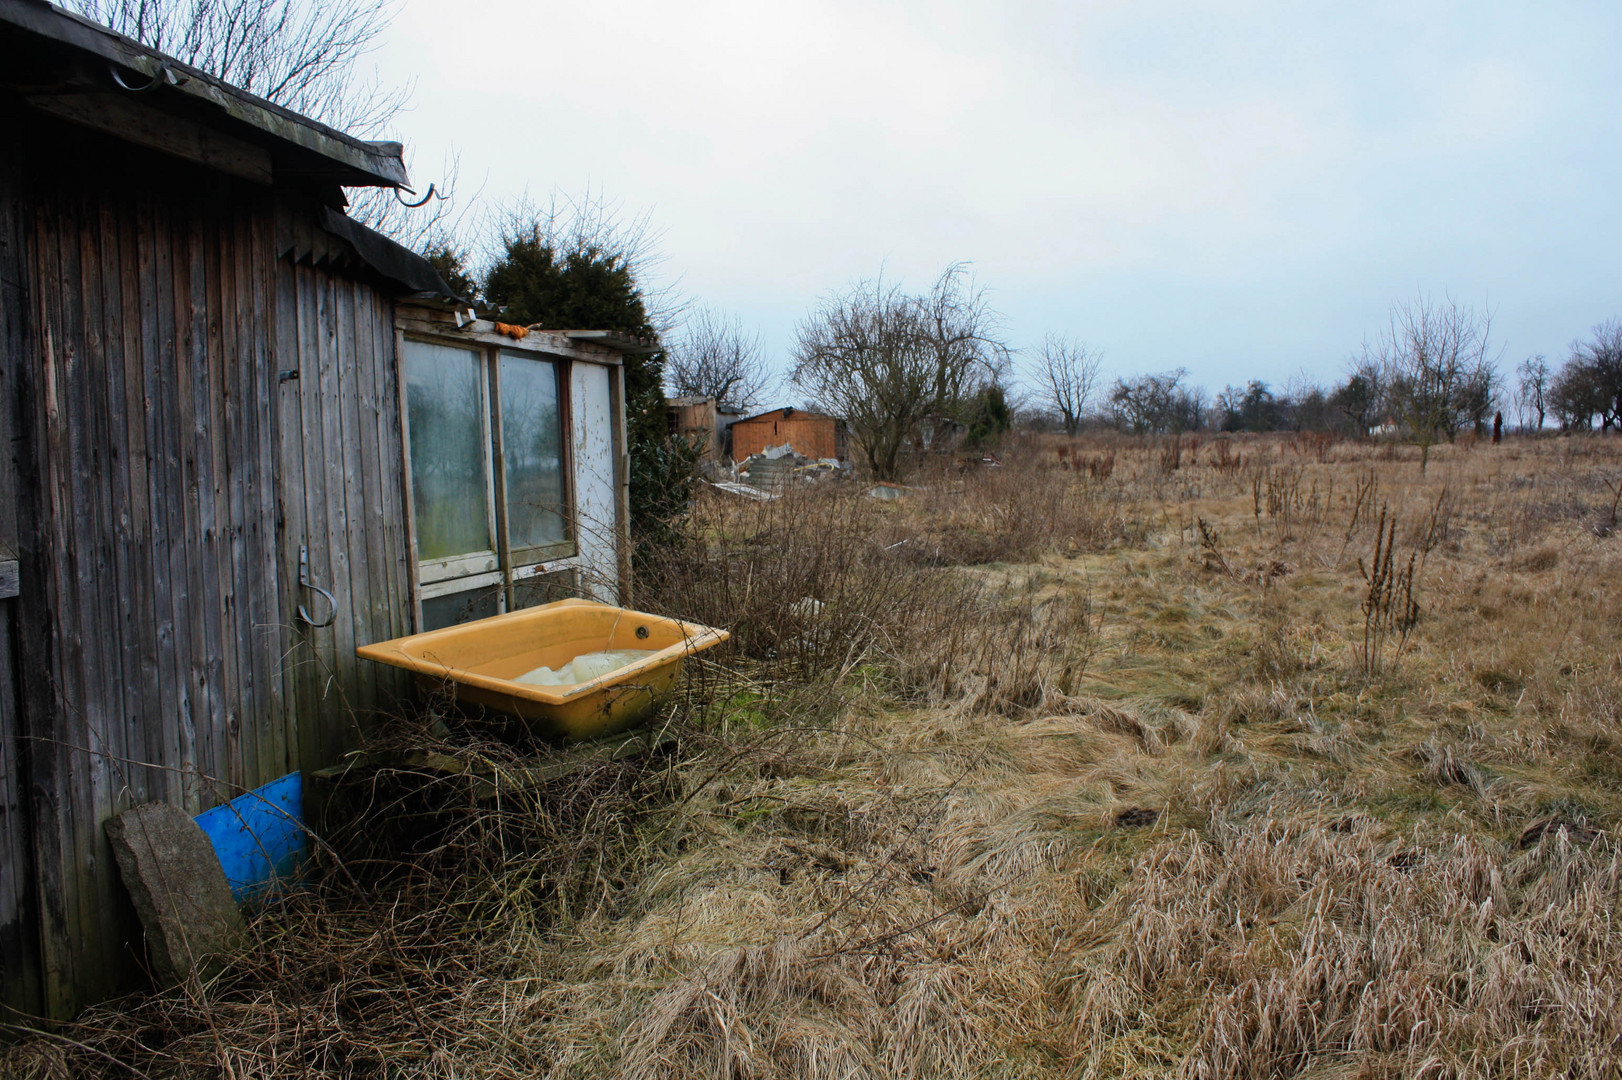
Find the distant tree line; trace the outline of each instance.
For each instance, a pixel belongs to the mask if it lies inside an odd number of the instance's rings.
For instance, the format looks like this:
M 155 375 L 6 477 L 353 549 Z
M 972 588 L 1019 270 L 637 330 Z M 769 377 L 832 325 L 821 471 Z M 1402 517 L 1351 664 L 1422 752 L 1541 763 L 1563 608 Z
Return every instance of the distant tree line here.
M 1186 368 L 1119 377 L 1107 384 L 1098 377 L 1102 352 L 1070 338 L 1050 336 L 1025 372 L 1031 392 L 1017 413 L 1022 426 L 1075 434 L 1084 429 L 1113 429 L 1135 434 L 1301 431 L 1332 432 L 1353 437 L 1384 435 L 1412 441 L 1425 449 L 1470 430 L 1484 435 L 1509 407 L 1523 431 L 1540 431 L 1552 424 L 1562 431 L 1622 428 L 1622 319 L 1595 326 L 1589 337 L 1572 343 L 1568 359 L 1556 369 L 1541 355 L 1519 363 L 1511 384 L 1500 370 L 1501 351 L 1494 346 L 1491 314 L 1451 299 L 1422 296 L 1394 307 L 1386 324 L 1348 365 L 1344 380 L 1323 385 L 1304 377 L 1278 387 L 1260 379 L 1210 392 L 1190 382 Z
M 1517 413 L 1521 430 L 1540 431 L 1551 421 L 1563 431 L 1622 428 L 1622 319 L 1603 323 L 1571 347 L 1569 358 L 1556 370 L 1541 356 L 1529 358 L 1506 381 L 1490 312 L 1453 299 L 1421 295 L 1393 306 L 1386 321 L 1347 364 L 1343 378 L 1323 384 L 1304 376 L 1280 387 L 1257 379 L 1211 392 L 1190 380 L 1186 367 L 1102 379 L 1103 351 L 1073 336 L 1051 335 L 1027 358 L 1016 390 L 1010 348 L 998 333 L 1002 321 L 960 264 L 945 270 L 928 292 L 915 295 L 881 279 L 866 280 L 828 298 L 799 328 L 792 379 L 819 406 L 845 418 L 875 474 L 895 476 L 924 433 L 950 423 L 969 445 L 990 440 L 1010 426 L 1075 434 L 1102 427 L 1145 436 L 1199 432 L 1331 432 L 1354 438 L 1387 437 L 1419 445 L 1423 468 L 1435 444 L 1502 428 L 1505 408 Z

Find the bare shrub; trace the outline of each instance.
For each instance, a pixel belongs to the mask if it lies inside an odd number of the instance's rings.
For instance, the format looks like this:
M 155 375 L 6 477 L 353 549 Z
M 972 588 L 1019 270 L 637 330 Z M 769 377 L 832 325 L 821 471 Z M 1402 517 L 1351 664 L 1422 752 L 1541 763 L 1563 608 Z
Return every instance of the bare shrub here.
M 1288 448 L 1300 457 L 1324 464 L 1330 460 L 1330 452 L 1337 440 L 1336 433 L 1325 431 L 1308 431 L 1296 433 L 1290 436 L 1287 443 Z
M 1170 473 L 1179 469 L 1182 465 L 1185 446 L 1181 435 L 1173 435 L 1170 439 L 1164 442 L 1161 448 L 1159 459 L 1159 468 L 1164 473 Z M 1197 446 L 1197 440 L 1191 440 L 1194 446 Z M 1194 453 L 1191 449 L 1190 453 L 1191 459 Z
M 1355 479 L 1355 490 L 1343 539 L 1342 553 L 1362 527 L 1366 528 L 1367 524 L 1373 519 L 1375 502 L 1379 493 L 1379 482 L 1377 470 L 1372 469 L 1360 470 Z
M 1610 491 L 1612 496 L 1609 508 L 1608 517 L 1604 524 L 1607 529 L 1615 529 L 1618 524 L 1618 515 L 1619 507 L 1622 507 L 1622 476 L 1614 480 L 1608 478 L 1601 478 L 1606 487 Z
M 1113 449 L 1095 454 L 1085 455 L 1077 455 L 1074 459 L 1077 469 L 1084 469 L 1094 481 L 1107 481 L 1113 474 L 1116 461 L 1116 454 Z
M 839 489 L 789 490 L 776 500 L 756 503 L 718 495 L 700 502 L 679 543 L 649 553 L 642 602 L 651 608 L 731 630 L 734 651 L 765 666 L 771 675 L 815 680 L 860 663 L 876 645 L 892 649 L 901 638 L 935 633 L 960 584 L 945 576 L 918 571 L 896 544 L 883 541 L 883 507 L 854 490 Z
M 527 960 L 548 928 L 617 902 L 629 867 L 646 858 L 645 814 L 668 798 L 669 763 L 658 754 L 624 755 L 600 745 L 582 757 L 541 747 L 521 749 L 468 732 L 454 738 L 432 709 L 394 722 L 349 759 L 347 782 L 325 804 L 310 880 L 251 913 L 248 944 L 217 979 L 95 1007 L 58 1031 L 67 1051 L 41 1077 L 111 1075 L 194 1077 L 274 1075 L 376 1077 L 462 1073 L 517 1079 L 545 1072 L 557 1049 L 531 1020 L 536 999 Z M 12 1063 L 24 1075 L 41 1066 L 36 1047 L 24 1047 Z M 310 780 L 310 800 L 332 783 Z
M 1206 522 L 1204 518 L 1197 518 L 1196 522 L 1200 547 L 1206 569 L 1219 571 L 1230 576 L 1237 576 L 1222 550 L 1220 538 L 1215 529 Z

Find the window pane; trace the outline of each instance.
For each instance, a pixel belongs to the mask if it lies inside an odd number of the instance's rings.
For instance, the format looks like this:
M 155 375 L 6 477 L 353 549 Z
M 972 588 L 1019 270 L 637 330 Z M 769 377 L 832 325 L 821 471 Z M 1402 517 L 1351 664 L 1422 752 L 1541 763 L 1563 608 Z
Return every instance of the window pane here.
M 517 550 L 566 540 L 563 514 L 564 500 L 560 414 L 556 370 L 552 363 L 504 353 L 500 361 L 500 403 L 507 503 L 509 542 Z
M 580 596 L 576 571 L 572 568 L 521 578 L 515 582 L 512 603 L 513 610 L 532 607 L 561 600 Z
M 406 342 L 404 364 L 406 380 L 415 521 L 421 560 L 439 559 L 492 549 L 489 521 L 480 360 L 477 352 L 444 345 Z
M 499 586 L 486 586 L 466 592 L 422 600 L 422 631 L 425 632 L 492 616 L 498 613 Z

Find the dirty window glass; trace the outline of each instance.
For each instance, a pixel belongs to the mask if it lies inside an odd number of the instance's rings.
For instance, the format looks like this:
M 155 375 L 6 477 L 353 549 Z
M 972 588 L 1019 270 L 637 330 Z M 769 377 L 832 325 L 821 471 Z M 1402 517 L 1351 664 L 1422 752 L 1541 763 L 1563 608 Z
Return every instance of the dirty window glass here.
M 422 600 L 422 631 L 428 631 L 492 616 L 499 612 L 500 586 L 485 586 L 465 592 Z
M 562 442 L 557 375 L 554 364 L 505 353 L 500 358 L 500 408 L 506 491 L 506 506 L 510 547 L 517 549 L 565 541 Z
M 480 357 L 474 351 L 443 345 L 407 342 L 404 355 L 415 519 L 420 559 L 431 560 L 491 550 L 488 503 L 490 486 L 487 478 Z
M 527 577 L 515 582 L 510 607 L 515 610 L 537 606 L 565 599 L 582 596 L 577 571 L 571 568 Z

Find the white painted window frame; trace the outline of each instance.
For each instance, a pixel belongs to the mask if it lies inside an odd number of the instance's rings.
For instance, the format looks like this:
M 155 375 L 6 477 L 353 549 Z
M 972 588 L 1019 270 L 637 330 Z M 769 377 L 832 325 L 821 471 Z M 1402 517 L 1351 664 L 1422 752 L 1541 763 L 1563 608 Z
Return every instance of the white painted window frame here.
M 401 429 L 405 522 L 409 540 L 413 630 L 423 629 L 422 601 L 498 585 L 497 611 L 506 611 L 525 579 L 559 571 L 573 571 L 578 582 L 589 568 L 583 565 L 576 516 L 579 478 L 574 457 L 575 428 L 572 365 L 582 363 L 611 368 L 610 392 L 615 418 L 611 438 L 614 448 L 613 481 L 617 494 L 616 542 L 621 602 L 629 602 L 629 570 L 626 441 L 622 359 L 613 349 L 573 340 L 567 335 L 538 333 L 518 342 L 496 332 L 494 323 L 478 320 L 459 325 L 447 314 L 431 308 L 396 309 L 396 369 Z M 490 511 L 496 551 L 423 562 L 419 560 L 410 454 L 409 412 L 404 368 L 405 348 L 410 340 L 477 351 L 481 360 L 482 421 Z M 557 378 L 567 540 L 559 544 L 510 551 L 505 535 L 504 478 L 500 474 L 494 430 L 499 402 L 491 399 L 491 370 L 498 367 L 501 352 L 528 353 L 553 364 Z M 500 565 L 504 553 L 513 557 L 511 566 Z

